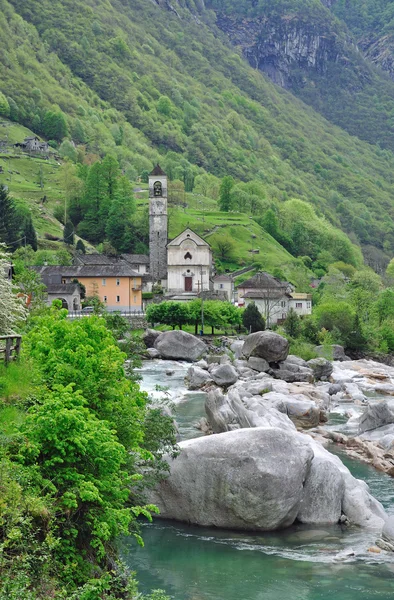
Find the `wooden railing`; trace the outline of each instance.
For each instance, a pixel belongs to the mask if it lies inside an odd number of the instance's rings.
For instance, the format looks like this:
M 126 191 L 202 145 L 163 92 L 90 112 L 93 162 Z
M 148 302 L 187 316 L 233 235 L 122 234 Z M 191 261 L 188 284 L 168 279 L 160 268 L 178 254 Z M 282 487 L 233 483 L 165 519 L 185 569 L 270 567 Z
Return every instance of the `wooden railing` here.
M 6 367 L 11 361 L 15 360 L 19 357 L 22 337 L 19 335 L 13 334 L 15 335 L 10 335 L 0 336 L 0 360 L 4 359 L 3 360 Z

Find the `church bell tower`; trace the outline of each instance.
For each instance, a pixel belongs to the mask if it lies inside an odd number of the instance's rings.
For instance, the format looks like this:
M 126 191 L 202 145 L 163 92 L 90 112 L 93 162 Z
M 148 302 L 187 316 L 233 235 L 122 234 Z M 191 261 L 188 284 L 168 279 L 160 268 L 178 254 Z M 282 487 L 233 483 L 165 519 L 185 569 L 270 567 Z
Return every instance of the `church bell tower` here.
M 167 253 L 168 231 L 167 200 L 167 176 L 158 164 L 149 175 L 149 239 L 150 261 L 150 273 L 152 277 L 153 283 L 164 283 L 167 279 Z

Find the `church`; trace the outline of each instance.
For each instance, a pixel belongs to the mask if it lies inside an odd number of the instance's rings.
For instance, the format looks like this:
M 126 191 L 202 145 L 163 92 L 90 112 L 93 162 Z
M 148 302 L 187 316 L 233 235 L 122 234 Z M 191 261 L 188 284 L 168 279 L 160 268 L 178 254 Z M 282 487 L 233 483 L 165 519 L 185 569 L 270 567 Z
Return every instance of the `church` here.
M 166 174 L 157 164 L 149 176 L 149 248 L 150 274 L 152 285 L 160 285 L 167 295 L 179 300 L 185 300 L 193 298 L 202 292 L 210 292 L 213 288 L 212 282 L 213 270 L 212 252 L 209 244 L 190 228 L 186 229 L 169 242 L 168 237 L 168 203 L 168 180 Z

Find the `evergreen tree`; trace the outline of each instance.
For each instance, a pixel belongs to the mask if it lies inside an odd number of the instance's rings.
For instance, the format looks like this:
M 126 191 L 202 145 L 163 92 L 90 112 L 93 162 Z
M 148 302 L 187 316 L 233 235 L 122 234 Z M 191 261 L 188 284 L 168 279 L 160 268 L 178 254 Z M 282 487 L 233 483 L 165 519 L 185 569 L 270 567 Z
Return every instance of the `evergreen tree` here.
M 231 209 L 231 191 L 235 183 L 233 177 L 229 176 L 225 176 L 222 181 L 220 188 L 219 195 L 219 204 L 220 210 L 227 212 Z
M 258 309 L 254 302 L 251 302 L 246 308 L 243 314 L 242 319 L 244 327 L 251 333 L 254 333 L 260 331 L 264 331 L 265 327 L 265 320 Z
M 7 99 L 1 91 L 0 94 L 0 115 L 2 115 L 8 117 L 10 116 L 10 107 L 9 103 Z
M 349 334 L 345 340 L 346 348 L 350 350 L 360 351 L 364 351 L 368 346 L 368 340 L 363 331 L 362 326 L 358 313 L 357 312 L 354 319 L 354 323 L 353 330 Z
M 296 312 L 292 307 L 288 313 L 283 325 L 286 333 L 290 336 L 294 338 L 298 337 L 300 333 L 301 329 L 301 325 L 300 318 Z
M 83 237 L 94 243 L 99 243 L 103 241 L 105 232 L 105 227 L 108 216 L 109 206 L 110 201 L 107 194 L 108 186 L 108 182 L 104 176 L 102 163 L 96 161 L 89 169 L 86 179 L 85 188 L 85 192 L 80 204 L 83 216 L 83 219 L 78 227 L 78 231 L 81 237 Z
M 126 252 L 131 250 L 130 245 L 131 220 L 135 210 L 135 204 L 132 189 L 130 183 L 126 177 L 121 177 L 118 182 L 115 197 L 110 209 L 108 219 L 106 225 L 106 236 L 113 247 L 119 252 Z
M 111 154 L 107 154 L 101 164 L 101 171 L 103 179 L 105 183 L 106 189 L 106 194 L 112 202 L 113 198 L 114 199 L 117 189 L 118 178 L 120 174 L 119 164 L 115 156 Z
M 63 239 L 66 244 L 73 245 L 74 243 L 74 227 L 71 221 L 67 221 L 64 227 L 63 232 Z
M 6 243 L 7 249 L 12 251 L 21 245 L 19 238 L 20 238 L 20 228 L 18 223 L 16 207 L 13 199 L 9 195 L 5 187 L 0 185 L 0 243 Z
M 84 244 L 82 240 L 80 239 L 79 238 L 76 244 L 76 249 L 79 254 L 86 254 L 86 249 Z
M 22 230 L 21 235 L 24 239 L 22 240 L 24 245 L 29 245 L 35 251 L 37 251 L 38 245 L 37 239 L 37 235 L 35 229 L 33 225 L 32 218 L 29 213 L 25 218 L 24 225 Z

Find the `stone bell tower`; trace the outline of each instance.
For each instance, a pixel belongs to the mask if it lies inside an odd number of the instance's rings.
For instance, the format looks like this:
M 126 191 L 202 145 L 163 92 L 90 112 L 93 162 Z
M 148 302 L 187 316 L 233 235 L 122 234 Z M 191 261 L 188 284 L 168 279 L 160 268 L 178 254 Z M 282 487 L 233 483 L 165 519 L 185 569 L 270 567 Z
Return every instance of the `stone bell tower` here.
M 153 283 L 158 283 L 165 284 L 167 277 L 167 253 L 168 231 L 167 200 L 167 176 L 158 164 L 149 175 L 149 231 L 150 273 L 152 277 Z

